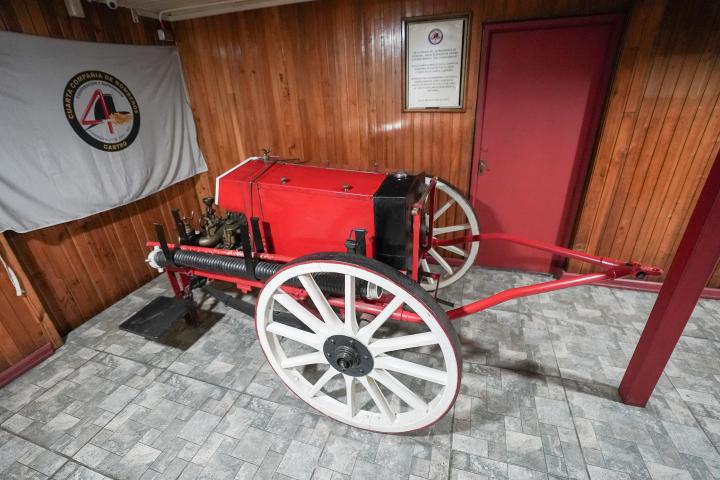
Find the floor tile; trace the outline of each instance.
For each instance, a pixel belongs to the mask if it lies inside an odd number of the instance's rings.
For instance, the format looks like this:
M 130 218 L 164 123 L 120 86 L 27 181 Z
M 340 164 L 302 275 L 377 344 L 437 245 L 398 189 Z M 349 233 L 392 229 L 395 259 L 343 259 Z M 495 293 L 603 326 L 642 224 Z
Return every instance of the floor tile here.
M 301 480 L 385 478 L 487 480 L 718 480 L 720 469 L 720 302 L 701 299 L 646 409 L 622 405 L 616 390 L 656 296 L 649 293 L 594 287 L 584 287 L 514 300 L 456 322 L 464 357 L 462 390 L 452 411 L 432 428 L 406 435 L 384 435 L 351 428 L 322 415 L 291 394 L 267 364 L 257 342 L 252 319 L 198 292 L 196 298 L 208 316 L 201 329 L 180 328 L 172 338 L 155 343 L 119 329 L 118 325 L 156 296 L 170 292 L 164 278 L 158 277 L 70 333 L 64 346 L 47 360 L 0 390 L 0 478 L 117 479 L 175 479 L 268 478 Z M 548 280 L 547 276 L 497 270 L 475 269 L 439 297 L 460 304 L 505 289 Z

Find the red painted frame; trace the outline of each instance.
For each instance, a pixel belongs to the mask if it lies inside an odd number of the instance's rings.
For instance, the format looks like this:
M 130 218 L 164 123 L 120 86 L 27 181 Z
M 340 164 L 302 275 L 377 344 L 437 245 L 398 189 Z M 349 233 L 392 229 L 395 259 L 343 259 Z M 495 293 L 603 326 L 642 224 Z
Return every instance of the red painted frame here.
M 610 42 L 610 49 L 616 53 L 605 65 L 600 88 L 604 90 L 605 100 L 609 92 L 613 73 L 619 55 L 618 48 L 621 40 L 625 14 L 606 14 L 577 17 L 564 17 L 560 18 L 484 24 L 481 45 L 481 61 L 478 84 L 478 91 L 472 161 L 470 174 L 469 197 L 473 199 L 479 162 L 481 155 L 480 149 L 483 126 L 484 108 L 486 96 L 489 54 L 492 41 L 492 34 L 499 32 L 521 31 L 525 30 L 590 25 L 604 23 L 610 23 L 614 28 L 614 34 Z M 601 105 L 594 105 L 593 110 L 587 117 L 582 129 L 580 162 L 576 163 L 571 176 L 572 187 L 567 197 L 561 230 L 555 243 L 565 246 L 569 245 L 576 225 L 578 211 L 591 161 L 591 154 L 595 147 L 599 125 L 607 103 L 606 99 Z M 552 273 L 559 277 L 563 271 L 563 265 L 559 262 L 553 262 Z M 590 98 L 596 96 L 599 92 L 595 90 L 590 92 Z
M 559 256 L 593 264 L 605 268 L 604 272 L 581 275 L 576 277 L 556 280 L 506 290 L 448 311 L 447 316 L 453 320 L 481 311 L 501 303 L 522 297 L 583 285 L 595 283 L 602 280 L 614 279 L 631 275 L 639 277 L 662 274 L 662 270 L 656 267 L 643 265 L 637 262 L 628 262 L 616 259 L 597 256 L 538 241 L 503 233 L 473 235 L 441 241 L 435 240 L 431 243 L 436 246 L 457 244 L 483 240 L 506 241 L 551 253 Z M 183 280 L 189 275 L 195 275 L 235 283 L 240 290 L 246 292 L 253 288 L 261 288 L 264 284 L 260 281 L 226 276 L 188 268 L 166 268 L 176 297 L 180 298 L 184 296 L 186 284 Z M 382 301 L 360 301 L 356 305 L 359 312 L 377 314 L 387 305 Z M 179 245 L 180 250 L 202 251 L 224 255 L 243 256 L 236 251 Z M 416 323 L 422 321 L 415 313 L 401 310 L 392 315 L 392 319 Z M 331 305 L 343 308 L 345 299 L 331 296 L 328 300 Z M 416 242 L 413 265 L 417 269 L 417 257 L 423 253 Z M 260 257 L 272 261 L 280 261 L 275 255 L 264 254 Z M 180 276 L 182 285 L 178 284 L 175 274 Z M 155 246 L 158 242 L 148 242 L 148 246 Z M 431 204 L 429 214 L 432 215 L 433 209 Z
M 611 281 L 598 281 L 592 285 L 629 290 L 656 293 L 660 293 L 663 283 L 659 282 L 634 279 L 626 279 L 622 278 Z M 711 287 L 705 287 L 702 291 L 701 298 L 716 300 L 720 300 L 720 289 Z M 561 278 L 575 278 L 581 274 L 565 272 Z

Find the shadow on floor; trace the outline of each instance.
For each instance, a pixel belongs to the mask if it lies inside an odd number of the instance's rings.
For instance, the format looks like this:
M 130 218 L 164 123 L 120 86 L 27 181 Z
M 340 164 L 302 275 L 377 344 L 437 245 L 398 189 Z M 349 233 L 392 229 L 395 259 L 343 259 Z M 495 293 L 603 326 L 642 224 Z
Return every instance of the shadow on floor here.
M 543 366 L 539 363 L 533 360 L 524 359 L 526 360 L 498 361 L 490 362 L 487 366 L 495 368 L 499 368 L 510 371 L 527 379 L 533 380 L 543 380 L 551 377 L 558 378 L 564 387 L 568 390 L 591 395 L 611 401 L 622 403 L 622 400 L 619 395 L 617 386 L 595 381 L 588 381 L 559 377 L 543 373 Z M 482 347 L 471 338 L 461 335 L 459 336 L 462 347 L 463 356 L 484 355 L 491 358 L 494 350 Z
M 199 323 L 195 325 L 190 325 L 184 320 L 177 321 L 169 331 L 161 337 L 155 341 L 164 345 L 177 348 L 184 350 L 188 349 L 217 323 L 223 316 L 223 314 L 212 311 L 202 309 L 198 309 L 199 319 Z
M 194 308 L 192 316 L 186 302 L 165 296 L 160 296 L 155 298 L 134 314 L 128 318 L 120 325 L 121 329 L 162 345 L 186 350 L 207 332 L 224 316 L 220 313 L 213 310 L 215 305 L 202 305 L 206 308 Z

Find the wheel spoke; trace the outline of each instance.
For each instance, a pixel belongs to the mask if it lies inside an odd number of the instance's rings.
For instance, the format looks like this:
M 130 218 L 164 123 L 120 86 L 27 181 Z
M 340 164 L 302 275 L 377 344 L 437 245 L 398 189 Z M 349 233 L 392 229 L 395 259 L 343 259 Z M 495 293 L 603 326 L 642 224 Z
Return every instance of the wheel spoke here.
M 447 383 L 447 375 L 444 371 L 429 367 L 390 356 L 380 356 L 375 358 L 374 367 L 377 368 L 393 371 L 439 384 L 444 385 Z
M 314 397 L 334 376 L 340 373 L 330 366 L 327 371 L 323 374 L 313 386 L 309 392 L 310 397 Z
M 323 331 L 326 327 L 325 323 L 319 319 L 293 298 L 286 293 L 282 292 L 281 293 L 275 294 L 273 298 L 307 326 L 316 333 Z
M 353 334 L 357 333 L 358 329 L 358 326 L 356 318 L 355 299 L 356 292 L 355 285 L 356 287 L 355 278 L 351 275 L 345 275 L 345 310 L 344 314 L 345 320 L 345 326 L 347 330 Z
M 387 401 L 385 396 L 380 389 L 374 379 L 367 377 L 359 377 L 359 380 L 365 388 L 380 411 L 391 424 L 395 419 L 395 413 Z
M 265 328 L 269 332 L 295 341 L 309 346 L 317 350 L 320 350 L 322 346 L 322 339 L 318 335 L 277 322 L 273 322 Z
M 471 229 L 471 224 L 462 224 L 458 225 L 442 227 L 433 228 L 433 234 L 438 235 L 455 232 L 467 230 Z
M 355 377 L 345 375 L 346 397 L 347 403 L 348 415 L 352 418 L 357 414 L 359 407 L 359 402 L 355 386 Z
M 329 326 L 337 328 L 341 327 L 342 323 L 334 311 L 333 311 L 326 298 L 311 275 L 305 274 L 298 277 L 324 321 Z
M 480 234 L 479 224 L 473 206 L 463 194 L 451 185 L 438 179 L 436 186 L 437 191 L 447 195 L 436 201 L 437 209 L 433 217 L 433 234 L 435 240 L 449 236 L 463 236 Z M 423 279 L 421 286 L 426 290 L 431 291 L 449 286 L 461 278 L 473 265 L 478 253 L 478 241 L 468 242 L 464 245 L 458 244 L 456 249 L 451 246 L 442 250 L 440 246 L 434 246 L 436 250 L 444 255 L 448 252 L 458 255 L 462 261 L 452 265 L 452 271 L 443 266 L 442 276 L 432 281 Z M 433 180 L 426 176 L 426 184 L 430 184 Z
M 424 400 L 395 377 L 385 370 L 379 369 L 375 369 L 370 375 L 385 386 L 389 390 L 396 395 L 407 404 L 414 409 L 424 414 L 428 410 L 428 405 Z
M 366 344 L 373 335 L 387 320 L 395 311 L 402 306 L 403 300 L 398 297 L 394 297 L 391 302 L 386 305 L 386 306 L 371 322 L 360 329 L 357 334 L 358 339 Z
M 432 273 L 429 266 L 427 259 L 424 258 L 420 260 L 420 264 L 423 271 L 428 273 Z M 435 279 L 429 276 L 427 276 L 423 278 L 429 285 L 434 286 L 436 282 L 435 283 Z
M 435 211 L 433 219 L 433 222 L 437 221 L 451 206 L 455 204 L 455 199 L 451 199 L 447 202 L 437 210 Z
M 259 344 L 269 364 L 288 388 L 314 408 L 334 419 L 359 428 L 388 433 L 402 433 L 424 428 L 440 419 L 451 408 L 461 377 L 459 346 L 446 317 L 421 299 L 429 299 L 421 287 L 429 288 L 424 278 L 421 285 L 408 282 L 401 272 L 384 270 L 372 261 L 329 255 L 314 257 L 288 265 L 269 278 L 259 294 L 255 316 Z M 447 274 L 431 255 L 424 251 L 422 258 L 416 260 L 417 270 L 433 272 L 432 280 L 435 286 L 442 286 Z M 424 327 L 398 331 L 394 322 L 413 312 Z M 442 206 L 451 198 L 456 201 L 440 219 L 448 221 L 463 204 L 455 196 L 439 201 Z M 455 270 L 456 264 L 447 257 L 453 256 L 434 245 L 435 252 L 445 256 Z M 338 282 L 333 293 L 326 289 L 326 279 Z M 458 244 L 459 248 L 468 249 L 468 261 L 475 255 L 469 246 Z M 458 218 L 454 224 L 469 222 Z
M 456 246 L 452 245 L 444 246 L 446 245 L 440 245 L 439 247 L 457 255 L 461 256 L 465 258 L 468 256 L 468 252 L 465 251 Z
M 431 248 L 428 252 L 438 263 L 448 274 L 452 274 L 453 273 L 453 269 L 452 268 L 446 260 L 435 250 Z
M 426 332 L 424 333 L 414 334 L 388 338 L 381 339 L 374 342 L 369 345 L 370 350 L 374 356 L 391 351 L 414 348 L 424 346 L 433 345 L 438 343 L 434 333 L 430 332 Z
M 300 355 L 287 358 L 281 361 L 281 366 L 284 368 L 291 368 L 308 365 L 326 363 L 325 357 L 323 353 L 319 351 Z

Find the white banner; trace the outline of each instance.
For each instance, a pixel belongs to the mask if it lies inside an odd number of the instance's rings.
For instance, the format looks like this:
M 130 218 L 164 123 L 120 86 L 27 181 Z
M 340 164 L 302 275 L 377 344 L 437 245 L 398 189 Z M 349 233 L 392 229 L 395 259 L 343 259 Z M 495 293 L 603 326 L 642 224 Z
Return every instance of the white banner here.
M 135 201 L 208 169 L 197 144 L 195 126 L 185 89 L 178 53 L 175 47 L 133 46 L 59 40 L 0 31 L 0 231 L 11 230 L 24 232 L 84 217 Z

